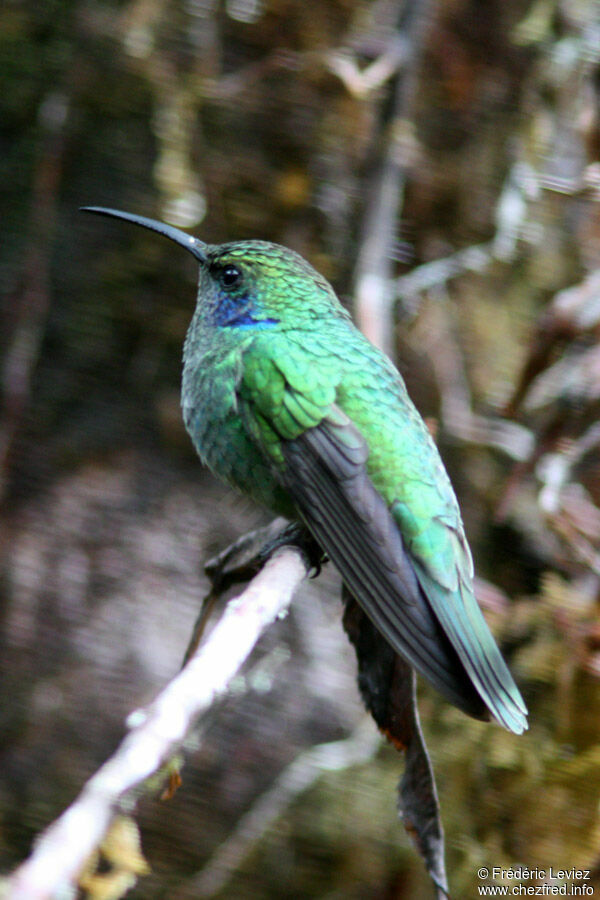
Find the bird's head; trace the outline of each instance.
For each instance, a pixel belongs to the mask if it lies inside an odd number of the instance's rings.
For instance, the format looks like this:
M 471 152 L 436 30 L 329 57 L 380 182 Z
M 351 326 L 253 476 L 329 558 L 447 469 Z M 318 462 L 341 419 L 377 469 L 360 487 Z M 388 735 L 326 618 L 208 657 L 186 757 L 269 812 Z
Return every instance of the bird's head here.
M 262 241 L 243 241 L 217 245 L 207 244 L 174 227 L 149 218 L 102 207 L 82 207 L 83 211 L 119 218 L 157 232 L 183 247 L 195 257 L 200 266 L 198 294 L 197 315 L 204 325 L 227 329 L 262 329 L 278 326 L 282 328 L 314 323 L 328 315 L 347 317 L 346 313 L 329 284 L 311 265 L 298 254 L 280 245 Z

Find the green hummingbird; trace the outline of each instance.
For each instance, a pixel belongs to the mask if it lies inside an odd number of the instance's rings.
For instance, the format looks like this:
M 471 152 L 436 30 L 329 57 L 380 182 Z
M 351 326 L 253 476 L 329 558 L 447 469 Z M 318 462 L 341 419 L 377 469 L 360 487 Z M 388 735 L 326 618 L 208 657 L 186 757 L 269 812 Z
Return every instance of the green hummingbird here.
M 388 358 L 362 336 L 325 278 L 298 254 L 282 246 L 257 240 L 210 245 L 176 228 L 147 218 L 103 207 L 83 207 L 86 211 L 119 218 L 158 232 L 190 251 L 199 263 L 198 301 L 184 342 L 182 400 L 184 422 L 200 458 L 215 475 L 277 513 L 303 522 L 338 569 L 347 589 L 389 645 L 461 710 L 479 719 L 493 718 L 516 734 L 527 729 L 527 709 L 480 610 L 473 591 L 473 565 L 456 498 L 433 439 L 407 393 L 402 377 Z

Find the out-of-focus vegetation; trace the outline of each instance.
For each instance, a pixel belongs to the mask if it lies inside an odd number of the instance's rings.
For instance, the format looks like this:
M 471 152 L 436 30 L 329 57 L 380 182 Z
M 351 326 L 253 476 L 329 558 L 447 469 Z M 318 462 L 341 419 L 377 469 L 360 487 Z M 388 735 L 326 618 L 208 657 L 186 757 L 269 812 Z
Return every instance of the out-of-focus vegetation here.
M 402 52 L 393 28 L 401 2 L 271 0 L 92 2 L 88 0 L 9 1 L 0 8 L 0 247 L 2 402 L 0 413 L 1 546 L 0 865 L 6 871 L 27 853 L 33 836 L 60 811 L 120 739 L 123 717 L 176 671 L 205 586 L 201 562 L 262 516 L 213 482 L 197 463 L 179 420 L 178 397 L 181 346 L 194 301 L 195 266 L 174 247 L 138 229 L 77 214 L 78 205 L 99 204 L 163 218 L 213 241 L 259 236 L 293 246 L 329 277 L 349 304 L 373 191 L 388 97 Z M 413 398 L 433 428 L 459 496 L 479 575 L 479 596 L 531 709 L 531 730 L 521 739 L 468 719 L 423 688 L 421 708 L 446 828 L 450 885 L 457 897 L 475 896 L 479 866 L 590 868 L 600 890 L 600 619 L 599 325 L 600 321 L 600 17 L 593 0 L 454 0 L 431 5 L 403 147 L 403 177 L 388 329 Z M 264 641 L 234 696 L 214 714 L 184 774 L 184 786 L 169 803 L 144 799 L 140 817 L 144 853 L 152 868 L 131 897 L 205 897 L 199 872 L 241 819 L 302 751 L 319 742 L 344 739 L 364 717 L 354 684 L 353 653 L 342 632 L 335 575 L 326 572 Z M 400 769 L 397 753 L 384 746 L 368 763 L 321 778 L 227 861 L 231 875 L 218 897 L 421 897 L 430 888 L 395 816 L 395 785 Z

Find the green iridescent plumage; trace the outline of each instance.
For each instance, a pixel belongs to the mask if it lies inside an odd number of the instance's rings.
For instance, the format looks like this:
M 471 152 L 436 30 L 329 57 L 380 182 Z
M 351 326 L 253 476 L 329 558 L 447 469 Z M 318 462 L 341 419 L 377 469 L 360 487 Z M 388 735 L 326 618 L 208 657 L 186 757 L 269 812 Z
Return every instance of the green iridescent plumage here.
M 303 520 L 340 571 L 348 589 L 390 645 L 460 708 L 479 718 L 493 717 L 518 734 L 526 728 L 526 708 L 476 602 L 472 582 L 472 562 L 456 499 L 437 450 L 394 365 L 358 332 L 328 283 L 303 259 L 286 248 L 259 241 L 210 246 L 160 223 L 109 210 L 95 209 L 158 230 L 193 252 L 200 264 L 198 301 L 185 343 L 182 402 L 185 423 L 201 459 L 222 479 L 277 512 Z

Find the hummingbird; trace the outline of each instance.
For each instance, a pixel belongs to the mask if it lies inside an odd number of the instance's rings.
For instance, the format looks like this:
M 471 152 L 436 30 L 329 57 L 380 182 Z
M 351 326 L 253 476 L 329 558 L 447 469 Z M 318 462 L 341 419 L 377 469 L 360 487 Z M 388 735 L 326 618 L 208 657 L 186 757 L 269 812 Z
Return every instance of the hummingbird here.
M 473 589 L 473 563 L 455 494 L 435 444 L 393 363 L 361 334 L 327 280 L 295 251 L 260 239 L 209 245 L 177 228 L 152 219 L 104 207 L 82 207 L 84 211 L 122 219 L 161 234 L 189 251 L 199 264 L 197 301 L 184 344 L 181 402 L 185 426 L 202 462 L 220 479 L 278 514 L 303 523 L 340 572 L 344 586 L 388 645 L 458 708 L 477 719 L 493 719 L 517 735 L 527 728 L 527 708 L 479 608 Z

